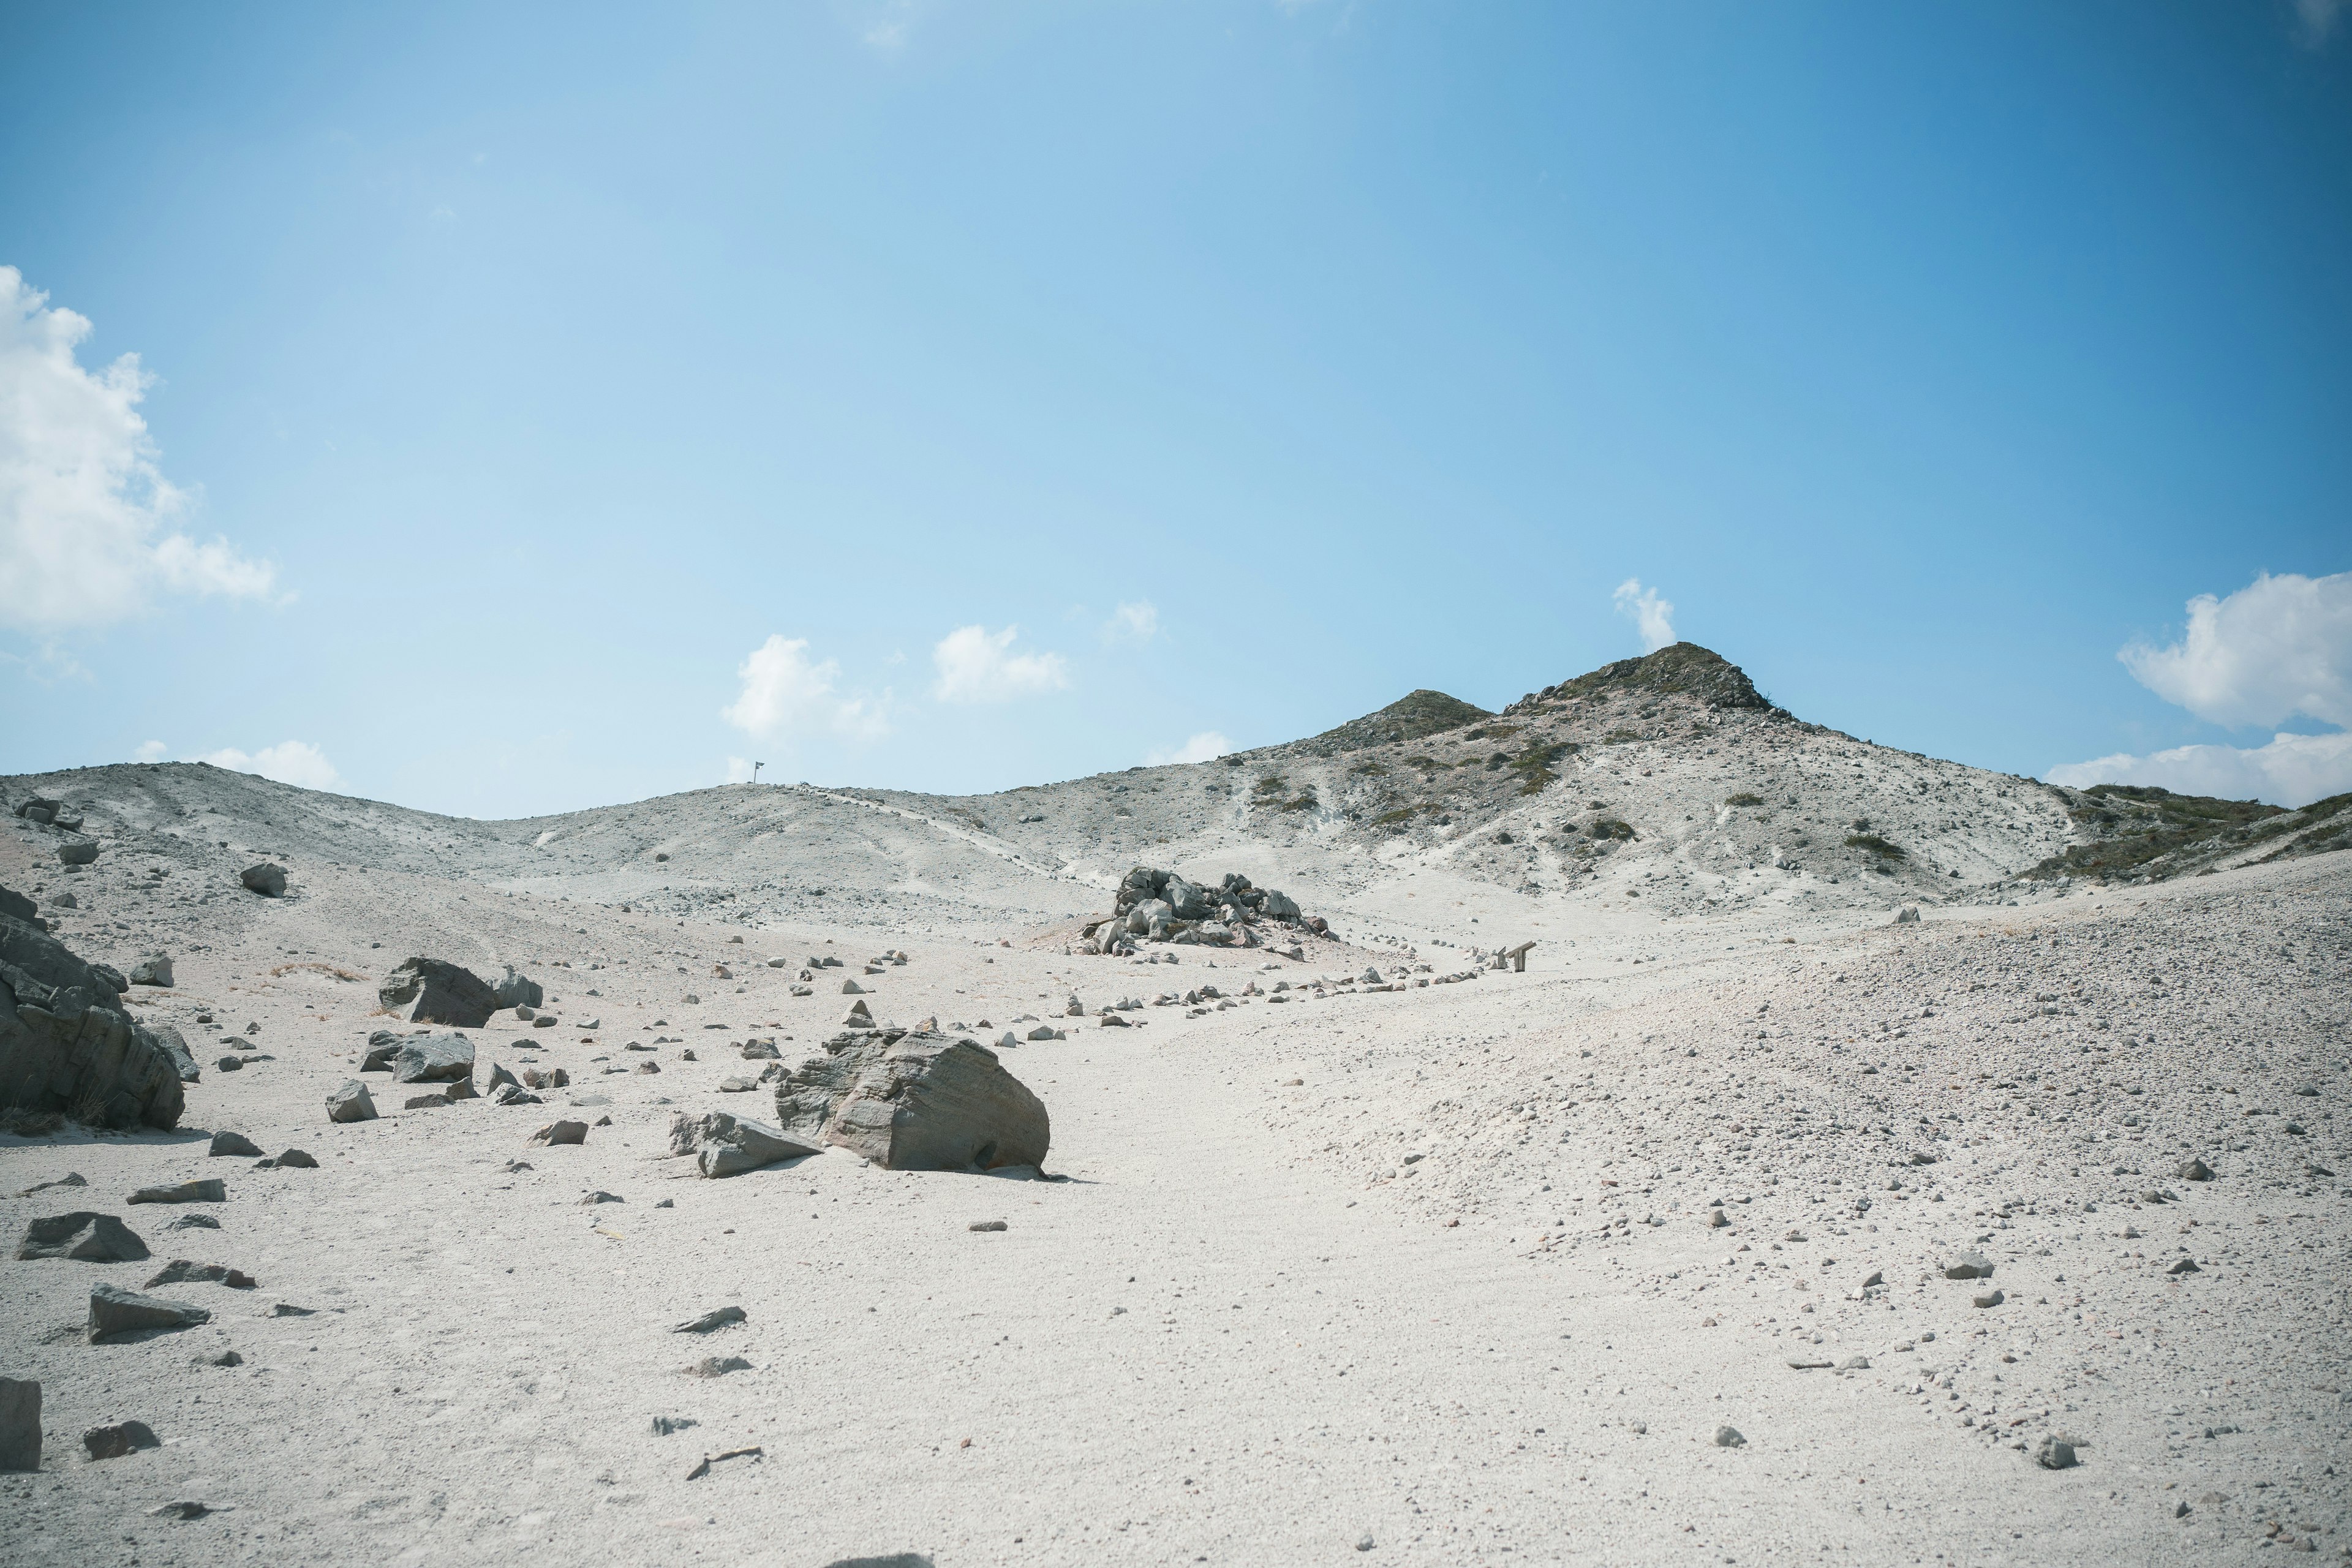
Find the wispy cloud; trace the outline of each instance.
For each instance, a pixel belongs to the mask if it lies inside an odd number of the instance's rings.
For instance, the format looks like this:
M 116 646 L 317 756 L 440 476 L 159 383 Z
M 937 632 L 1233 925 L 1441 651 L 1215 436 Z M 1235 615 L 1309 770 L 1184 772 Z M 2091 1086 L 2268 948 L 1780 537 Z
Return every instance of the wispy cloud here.
M 2297 41 L 2307 48 L 2317 48 L 2326 44 L 2347 5 L 2347 0 L 2294 0 Z
M 933 693 L 941 702 L 989 704 L 1068 687 L 1067 665 L 1055 653 L 1016 654 L 1011 651 L 1018 628 L 1013 625 L 992 635 L 981 625 L 959 627 L 935 646 L 932 656 L 938 673 Z
M 1664 599 L 1654 588 L 1645 589 L 1637 578 L 1630 578 L 1614 589 L 1612 599 L 1618 612 L 1636 621 L 1645 653 L 1654 652 L 1674 643 L 1677 639 L 1671 622 L 1675 605 Z
M 1160 631 L 1159 612 L 1150 600 L 1121 602 L 1101 628 L 1106 642 L 1123 642 L 1139 645 L 1150 642 Z
M 1233 751 L 1232 742 L 1221 732 L 1211 731 L 1194 733 L 1181 746 L 1171 751 L 1153 750 L 1147 755 L 1146 765 L 1155 766 L 1177 763 L 1194 763 L 1212 761 Z
M 318 747 L 307 742 L 289 740 L 250 754 L 235 748 L 225 748 L 192 759 L 223 768 L 255 774 L 309 789 L 326 790 L 336 788 L 342 781 L 339 772 Z
M 839 665 L 832 658 L 812 662 L 807 657 L 808 640 L 772 634 L 737 668 L 740 686 L 738 699 L 720 712 L 723 721 L 757 739 L 779 742 L 824 733 L 854 740 L 875 739 L 888 731 L 887 690 L 879 700 L 845 696 L 838 690 Z
M 134 752 L 135 760 L 145 764 L 161 762 L 166 754 L 167 748 L 164 742 L 159 740 L 151 740 L 140 745 Z
M 222 538 L 204 544 L 184 532 L 163 532 L 193 510 L 192 495 L 164 478 L 139 406 L 154 380 L 130 353 L 94 372 L 78 363 L 77 351 L 93 327 L 71 310 L 47 307 L 47 296 L 28 287 L 17 268 L 0 266 L 0 624 L 39 632 L 103 626 L 138 616 L 159 591 L 256 599 L 271 594 L 276 576 L 270 564 L 244 558 Z

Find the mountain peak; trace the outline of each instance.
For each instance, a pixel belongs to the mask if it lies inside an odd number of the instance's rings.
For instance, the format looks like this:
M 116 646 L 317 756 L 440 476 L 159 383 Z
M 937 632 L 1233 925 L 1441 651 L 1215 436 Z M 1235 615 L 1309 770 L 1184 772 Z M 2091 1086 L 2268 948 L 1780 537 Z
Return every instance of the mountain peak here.
M 1489 711 L 1445 693 L 1421 688 L 1381 709 L 1345 723 L 1313 738 L 1309 744 L 1323 752 L 1354 750 L 1374 745 L 1408 741 L 1494 717 Z
M 1699 645 L 1684 640 L 1643 657 L 1617 661 L 1526 697 L 1505 710 L 1513 712 L 1536 702 L 1599 696 L 1616 690 L 1695 697 L 1712 707 L 1769 710 L 1774 706 L 1758 691 L 1744 671 L 1717 654 Z

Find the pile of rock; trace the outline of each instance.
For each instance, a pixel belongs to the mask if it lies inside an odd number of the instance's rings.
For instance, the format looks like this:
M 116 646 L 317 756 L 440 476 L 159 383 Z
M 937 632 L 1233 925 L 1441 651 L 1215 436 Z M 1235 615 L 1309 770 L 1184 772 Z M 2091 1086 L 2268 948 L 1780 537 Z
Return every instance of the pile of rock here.
M 1318 929 L 1319 922 L 1303 916 L 1297 902 L 1277 889 L 1256 888 L 1244 874 L 1228 872 L 1214 889 L 1164 869 L 1138 865 L 1121 881 L 1111 916 L 1087 926 L 1081 950 L 1091 953 L 1133 952 L 1136 941 L 1215 945 L 1258 946 L 1261 939 L 1254 928 L 1267 923 Z
M 100 974 L 50 936 L 19 919 L 0 914 L 0 1108 L 72 1116 L 89 1124 L 120 1129 L 141 1124 L 167 1129 L 175 1125 L 184 1107 L 182 1064 L 160 1039 L 121 1010 L 121 994 L 127 986 Z

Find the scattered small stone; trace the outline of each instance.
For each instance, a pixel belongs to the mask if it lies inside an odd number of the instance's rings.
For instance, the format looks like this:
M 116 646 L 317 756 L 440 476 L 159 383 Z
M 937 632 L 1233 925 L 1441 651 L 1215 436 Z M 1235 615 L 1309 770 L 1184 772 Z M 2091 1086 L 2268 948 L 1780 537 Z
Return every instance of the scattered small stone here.
M 1801 1359 L 1790 1359 L 1787 1363 L 1791 1369 L 1801 1371 L 1829 1369 L 1834 1364 L 1830 1360 Z
M 128 1204 L 173 1204 L 195 1202 L 224 1203 L 226 1197 L 226 1184 L 219 1178 L 189 1180 L 176 1184 L 153 1186 L 138 1189 L 124 1201 Z
M 2211 1181 L 2214 1177 L 2214 1172 L 2200 1158 L 2192 1158 L 2179 1166 L 2176 1171 L 2176 1178 L 2186 1181 L 2198 1182 Z
M 316 1169 L 319 1163 L 315 1157 L 299 1148 L 289 1148 L 275 1158 L 275 1165 L 279 1168 Z
M 248 1289 L 257 1288 L 257 1280 L 239 1270 L 221 1264 L 198 1264 L 185 1259 L 173 1259 L 146 1282 L 145 1289 L 151 1289 L 168 1285 L 198 1282 L 221 1283 L 231 1289 Z
M 652 1419 L 652 1430 L 656 1436 L 667 1436 L 682 1430 L 698 1426 L 700 1423 L 693 1418 L 664 1416 L 656 1416 Z
M 77 1173 L 68 1173 L 66 1176 L 51 1181 L 38 1183 L 18 1192 L 14 1195 L 19 1198 L 29 1197 L 39 1192 L 59 1186 L 88 1186 L 87 1179 Z
M 162 1447 L 161 1441 L 145 1423 L 135 1420 L 126 1420 L 119 1423 L 90 1427 L 83 1433 L 82 1442 L 91 1460 L 100 1460 L 124 1457 L 136 1450 Z
M 674 1324 L 671 1331 L 685 1333 L 706 1333 L 725 1326 L 745 1321 L 748 1316 L 742 1307 L 730 1305 L 708 1311 L 696 1318 Z
M 1856 1355 L 1849 1358 L 1839 1364 L 1836 1370 L 1843 1373 L 1870 1370 L 1872 1363 L 1867 1356 Z
M 711 1357 L 706 1357 L 684 1369 L 688 1375 L 708 1378 L 751 1369 L 751 1363 L 740 1356 Z
M 2005 1292 L 1997 1289 L 1989 1292 L 1978 1294 L 1972 1297 L 1972 1306 L 1980 1309 L 1989 1309 L 2002 1305 L 2006 1301 Z
M 2167 1271 L 2168 1275 L 2178 1276 L 2201 1272 L 2200 1267 L 2189 1258 L 2182 1258 L 2174 1263 Z
M 218 1367 L 230 1368 L 243 1364 L 245 1359 L 236 1350 L 226 1350 L 209 1359 L 207 1364 Z
M 699 1479 L 709 1475 L 713 1465 L 740 1458 L 763 1458 L 763 1449 L 757 1446 L 729 1450 L 714 1455 L 706 1455 L 688 1474 L 686 1479 L 689 1480 Z
M 587 1124 L 578 1121 L 562 1120 L 551 1123 L 541 1129 L 530 1138 L 530 1144 L 547 1146 L 572 1144 L 584 1144 L 588 1131 Z
M 1958 1280 L 1991 1278 L 1995 1266 L 1980 1253 L 1966 1252 L 1958 1255 L 1947 1263 L 1943 1272 L 1945 1279 Z
M 260 1157 L 263 1152 L 258 1146 L 241 1134 L 231 1131 L 216 1131 L 212 1137 L 208 1152 L 213 1156 Z
M 1746 1446 L 1747 1438 L 1733 1426 L 1724 1425 L 1718 1426 L 1714 1436 L 1715 1446 L 1721 1447 L 1738 1447 Z
M 128 977 L 131 984 L 169 988 L 174 984 L 173 962 L 169 956 L 159 952 L 143 956 L 130 971 Z
M 165 1502 L 147 1510 L 149 1517 L 166 1518 L 186 1521 L 205 1518 L 215 1510 L 204 1502 L 189 1500 L 178 1500 Z
M 174 1218 L 164 1228 L 171 1230 L 180 1230 L 199 1228 L 219 1230 L 220 1225 L 218 1219 L 209 1215 L 201 1213 L 189 1213 Z
M 145 1260 L 150 1255 L 146 1245 L 116 1216 L 89 1211 L 77 1211 L 64 1215 L 37 1218 L 31 1221 L 14 1255 L 19 1259 L 58 1258 L 102 1262 Z
M 591 1206 L 612 1203 L 624 1203 L 625 1199 L 617 1195 L 597 1189 L 587 1194 L 579 1202 L 577 1206 Z
M 328 1097 L 325 1102 L 332 1123 L 348 1123 L 377 1119 L 378 1114 L 366 1086 L 356 1079 L 350 1079 Z
M 274 1303 L 269 1315 L 274 1318 L 303 1317 L 316 1314 L 314 1310 L 282 1301 Z
M 973 1232 L 1003 1232 L 1009 1230 L 1008 1223 L 1003 1220 L 986 1220 L 969 1223 L 968 1230 Z
M 2072 1468 L 2078 1462 L 2074 1444 L 2053 1435 L 2044 1435 L 2032 1456 L 2035 1463 L 2042 1468 L 2055 1470 Z

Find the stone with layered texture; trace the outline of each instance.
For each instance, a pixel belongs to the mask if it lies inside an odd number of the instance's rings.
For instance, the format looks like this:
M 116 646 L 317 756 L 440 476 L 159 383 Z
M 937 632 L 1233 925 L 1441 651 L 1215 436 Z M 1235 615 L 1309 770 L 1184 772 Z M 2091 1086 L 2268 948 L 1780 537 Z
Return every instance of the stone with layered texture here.
M 411 1037 L 402 1042 L 392 1061 L 395 1081 L 405 1083 L 470 1080 L 475 1068 L 475 1047 L 473 1042 L 462 1036 L 449 1033 Z
M 775 1127 L 719 1110 L 696 1115 L 674 1112 L 670 1128 L 670 1152 L 675 1156 L 692 1155 L 705 1178 L 724 1178 L 780 1162 L 818 1153 L 819 1144 L 789 1136 Z
M 120 989 L 45 932 L 21 921 L 0 916 L 0 1106 L 61 1113 L 119 1129 L 140 1125 L 167 1128 L 176 1125 L 184 1104 L 181 1068 L 157 1037 L 121 1010 Z
M 148 1330 L 174 1330 L 208 1322 L 211 1313 L 205 1309 L 158 1297 L 146 1296 L 110 1284 L 93 1287 L 89 1304 L 88 1336 L 92 1343 L 111 1336 Z
M 1043 1101 L 1004 1068 L 994 1052 L 972 1041 L 939 1033 L 840 1034 L 785 1077 L 777 1090 L 778 1120 L 786 1137 L 843 1147 L 891 1169 L 965 1170 L 1042 1164 L 1050 1145 L 1050 1121 Z
M 60 1258 L 99 1262 L 136 1261 L 149 1258 L 149 1250 L 140 1237 L 114 1215 L 88 1211 L 75 1211 L 68 1214 L 34 1218 L 14 1253 L 17 1259 Z

